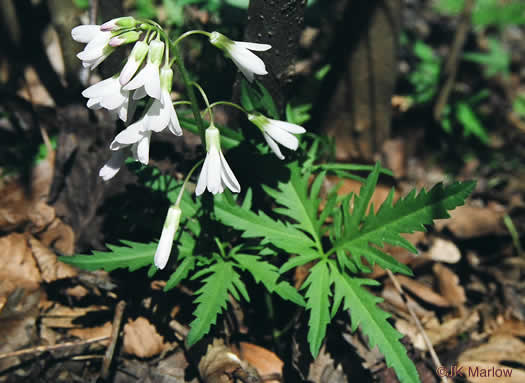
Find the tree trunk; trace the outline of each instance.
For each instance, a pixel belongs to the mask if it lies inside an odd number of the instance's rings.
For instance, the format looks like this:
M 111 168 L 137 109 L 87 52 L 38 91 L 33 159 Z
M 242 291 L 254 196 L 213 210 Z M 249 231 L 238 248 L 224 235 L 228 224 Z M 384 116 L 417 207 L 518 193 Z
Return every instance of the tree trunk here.
M 248 21 L 244 36 L 245 41 L 271 44 L 273 49 L 265 52 L 257 52 L 258 56 L 265 62 L 269 74 L 258 78 L 271 94 L 279 111 L 282 112 L 286 98 L 285 93 L 285 86 L 291 82 L 293 74 L 292 68 L 296 57 L 300 35 L 303 29 L 306 0 L 251 0 L 248 12 Z
M 401 0 L 382 0 L 370 2 L 350 0 L 346 7 L 345 16 L 336 36 L 332 52 L 334 59 L 330 79 L 325 86 L 325 91 L 330 92 L 335 88 L 321 120 L 324 131 L 329 135 L 336 137 L 336 154 L 338 159 L 343 160 L 354 158 L 369 160 L 381 149 L 384 142 L 390 135 L 391 101 L 396 79 L 396 60 L 400 23 Z

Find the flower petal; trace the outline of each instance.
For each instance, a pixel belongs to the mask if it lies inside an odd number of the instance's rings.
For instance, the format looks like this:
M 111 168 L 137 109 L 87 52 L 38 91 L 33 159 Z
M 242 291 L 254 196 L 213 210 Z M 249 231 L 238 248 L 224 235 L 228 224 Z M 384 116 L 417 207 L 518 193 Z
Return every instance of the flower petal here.
M 147 131 L 143 133 L 143 137 L 137 144 L 137 153 L 136 151 L 137 158 L 142 164 L 147 165 L 149 161 L 149 149 L 150 145 L 151 131 Z
M 88 98 L 99 98 L 111 92 L 114 87 L 114 78 L 108 78 L 101 81 L 89 87 L 82 92 L 82 96 Z
M 150 65 L 151 69 L 152 68 L 148 74 L 148 77 L 144 85 L 147 94 L 151 97 L 156 99 L 160 99 L 161 95 L 160 80 L 159 71 L 158 67 L 154 66 L 155 65 Z
M 195 191 L 196 196 L 202 195 L 205 190 L 207 185 L 207 181 L 208 167 L 210 159 L 209 153 L 208 153 L 202 166 L 201 170 Z
M 143 86 L 146 80 L 146 78 L 148 74 L 148 65 L 147 65 L 137 73 L 135 77 L 122 88 L 125 90 L 133 90 L 139 88 Z
M 164 107 L 160 100 L 155 100 L 151 106 L 146 113 L 144 120 L 144 128 L 147 130 L 152 130 L 156 132 L 159 132 L 166 128 L 170 120 L 170 116 L 168 108 Z
M 141 140 L 144 136 L 142 133 L 142 120 L 140 120 L 129 126 L 118 134 L 113 141 L 110 146 L 110 150 L 118 150 L 124 147 L 135 143 Z
M 267 74 L 264 62 L 256 55 L 245 48 L 241 47 L 237 45 L 233 45 L 228 51 L 232 58 L 238 66 L 241 66 L 252 72 L 256 74 L 262 75 Z
M 306 132 L 306 130 L 301 126 L 284 121 L 269 119 L 271 125 L 274 125 L 291 133 L 296 134 L 301 134 Z
M 271 49 L 271 45 L 267 44 L 255 43 L 250 42 L 234 41 L 235 44 L 243 48 L 244 48 L 255 51 L 265 51 Z
M 265 129 L 265 133 L 267 133 L 272 139 L 276 141 L 280 144 L 292 150 L 297 150 L 299 142 L 297 138 L 293 135 L 285 130 L 275 126 L 276 125 L 269 124 Z
M 221 185 L 221 162 L 219 150 L 213 145 L 211 145 L 208 153 L 209 159 L 207 179 L 207 187 L 209 191 L 213 194 L 217 194 L 219 192 Z
M 145 89 L 143 86 L 141 86 L 135 90 L 133 94 L 133 98 L 134 100 L 138 100 L 143 98 L 147 96 Z
M 180 207 L 169 207 L 161 235 L 154 258 L 154 263 L 157 268 L 162 269 L 166 266 L 171 252 L 174 239 L 175 233 L 178 228 L 180 220 L 181 212 Z
M 100 27 L 97 25 L 81 25 L 72 29 L 71 33 L 73 40 L 82 43 L 89 43 L 100 31 Z
M 271 149 L 278 158 L 282 160 L 285 158 L 280 149 L 278 145 L 268 134 L 264 133 L 263 134 L 263 135 L 266 141 Z
M 220 153 L 221 169 L 221 179 L 224 184 L 233 192 L 238 193 L 240 192 L 240 186 L 234 174 L 221 151 Z
M 119 171 L 121 167 L 124 163 L 125 157 L 125 151 L 117 151 L 113 152 L 108 162 L 101 168 L 99 172 L 99 176 L 105 181 L 107 181 L 115 176 Z

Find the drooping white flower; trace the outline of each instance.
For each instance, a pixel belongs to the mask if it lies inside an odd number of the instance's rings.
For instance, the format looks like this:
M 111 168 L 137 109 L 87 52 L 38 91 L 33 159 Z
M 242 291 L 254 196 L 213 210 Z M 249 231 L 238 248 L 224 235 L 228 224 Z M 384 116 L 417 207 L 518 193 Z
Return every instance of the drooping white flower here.
M 227 186 L 233 192 L 240 193 L 240 186 L 236 178 L 228 164 L 221 150 L 220 143 L 220 131 L 213 125 L 206 129 L 205 134 L 207 153 L 204 163 L 201 170 L 195 192 L 197 196 L 202 194 L 206 188 L 213 194 L 222 193 Z
M 98 66 L 103 61 L 114 51 L 114 48 L 108 45 L 109 41 L 112 36 L 112 32 L 108 31 L 101 31 L 99 25 L 81 25 L 72 29 L 72 38 L 76 41 L 87 44 L 84 49 L 84 50 L 77 54 L 77 56 L 82 62 L 83 66 L 92 70 Z
M 160 82 L 159 67 L 161 63 L 164 51 L 164 43 L 158 40 L 155 40 L 150 43 L 149 48 L 147 62 L 146 64 L 132 80 L 124 86 L 124 90 L 137 90 L 134 98 L 138 99 L 138 95 L 142 95 L 144 92 L 153 98 L 160 100 L 161 95 Z
M 87 105 L 90 109 L 94 109 L 105 108 L 111 111 L 125 122 L 128 116 L 128 110 L 134 110 L 134 105 L 130 106 L 129 91 L 123 90 L 120 84 L 118 77 L 115 76 L 99 82 L 89 87 L 82 92 L 83 97 L 88 98 Z
M 260 114 L 248 114 L 248 119 L 259 128 L 268 144 L 277 157 L 281 160 L 285 158 L 277 144 L 280 144 L 289 149 L 294 150 L 298 149 L 299 141 L 293 134 L 301 134 L 307 131 L 301 126 L 287 122 L 278 120 L 270 119 Z
M 154 258 L 154 262 L 155 266 L 159 269 L 164 269 L 168 261 L 171 251 L 174 239 L 175 234 L 179 226 L 182 211 L 178 206 L 174 205 L 169 207 L 159 242 L 156 251 Z
M 127 61 L 122 70 L 119 77 L 120 84 L 123 86 L 127 84 L 131 79 L 134 75 L 142 63 L 148 51 L 148 44 L 143 41 L 138 41 L 134 46 L 129 56 Z
M 250 51 L 265 51 L 271 48 L 272 45 L 247 42 L 234 41 L 216 31 L 211 33 L 209 39 L 212 44 L 224 51 L 226 55 L 230 57 L 234 63 L 249 81 L 252 82 L 254 78 L 254 74 L 263 75 L 267 74 L 266 68 L 264 62 Z
M 120 150 L 118 151 L 113 151 L 109 160 L 99 171 L 99 176 L 105 181 L 109 180 L 115 176 L 123 165 L 125 161 L 125 150 Z
M 110 145 L 110 149 L 114 151 L 119 151 L 124 149 L 130 147 L 134 158 L 145 165 L 147 165 L 149 161 L 149 150 L 151 135 L 151 131 L 143 128 L 143 119 L 140 119 L 119 133 L 114 139 Z
M 164 66 L 161 70 L 160 76 L 161 86 L 161 95 L 160 100 L 155 100 L 144 116 L 144 128 L 158 133 L 168 127 L 172 133 L 178 136 L 182 135 L 182 130 L 177 115 L 173 106 L 170 93 L 172 85 L 173 71 L 168 66 Z
M 106 22 L 100 26 L 100 30 L 105 31 L 112 31 L 117 30 L 121 28 L 132 28 L 136 26 L 138 22 L 137 20 L 130 16 L 125 16 L 127 17 L 123 17 L 115 18 Z

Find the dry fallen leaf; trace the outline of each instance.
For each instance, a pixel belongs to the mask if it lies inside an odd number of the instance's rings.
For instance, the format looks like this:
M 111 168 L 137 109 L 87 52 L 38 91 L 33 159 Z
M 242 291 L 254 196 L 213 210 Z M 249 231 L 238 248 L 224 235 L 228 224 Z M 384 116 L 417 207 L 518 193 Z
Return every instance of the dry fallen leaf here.
M 437 345 L 459 335 L 464 332 L 476 326 L 479 321 L 479 315 L 476 311 L 469 315 L 469 316 L 451 319 L 441 324 L 435 317 L 423 323 L 425 331 L 432 345 Z M 396 329 L 403 334 L 409 337 L 414 347 L 420 350 L 429 351 L 424 340 L 423 336 L 415 324 L 411 321 L 400 319 L 395 322 Z
M 458 307 L 462 307 L 467 300 L 464 288 L 460 285 L 458 276 L 448 268 L 440 263 L 433 264 L 433 271 L 438 281 L 439 289 L 441 293 L 448 301 L 451 305 Z
M 17 233 L 13 233 L 6 236 L 0 237 L 0 264 L 3 265 L 3 272 L 5 273 L 5 277 L 13 281 L 22 280 L 38 283 L 41 281 L 41 275 L 35 259 L 32 254 L 32 251 L 24 234 Z
M 399 282 L 405 289 L 409 291 L 416 296 L 425 301 L 439 307 L 447 307 L 451 306 L 448 300 L 436 292 L 431 288 L 424 284 L 415 280 L 402 275 L 395 276 Z
M 462 353 L 458 358 L 459 366 L 463 366 L 463 370 L 469 381 L 474 383 L 492 381 L 496 382 L 520 383 L 525 381 L 525 370 L 517 366 L 525 366 L 525 343 L 515 337 L 508 335 L 495 335 L 490 338 L 489 342 L 478 347 L 469 349 Z M 505 370 L 513 372 L 510 377 L 494 376 L 488 375 L 489 380 L 487 380 L 487 375 L 483 378 L 483 372 L 490 374 L 492 370 L 494 375 L 497 369 L 502 372 Z M 502 362 L 508 363 L 512 363 L 513 367 L 502 366 Z M 473 373 L 477 371 L 481 375 L 475 376 Z
M 167 346 L 164 342 L 164 338 L 159 334 L 154 326 L 144 317 L 138 317 L 137 319 L 128 321 L 124 327 L 124 333 L 123 348 L 124 352 L 134 355 L 140 358 L 148 358 L 160 354 Z
M 69 307 L 56 303 L 43 314 L 41 320 L 43 325 L 53 328 L 76 328 L 81 326 L 73 322 L 91 312 L 95 312 L 109 309 L 105 306 L 100 306 L 96 305 L 85 307 Z
M 484 207 L 467 205 L 460 206 L 450 212 L 451 217 L 447 219 L 437 220 L 435 224 L 437 229 L 440 231 L 447 227 L 456 237 L 464 239 L 493 234 L 500 234 L 507 233 L 501 220 L 505 213 L 504 209 L 499 206 L 491 205 Z
M 241 360 L 229 347 L 227 347 L 221 339 L 214 339 L 213 343 L 208 346 L 206 354 L 201 359 L 198 366 L 200 376 L 205 383 L 233 383 L 236 376 L 243 381 L 258 383 L 262 381 L 257 371 L 246 362 Z
M 308 381 L 314 382 L 325 383 L 336 383 L 349 381 L 348 380 L 343 373 L 340 365 L 334 367 L 335 362 L 332 358 L 326 351 L 323 344 L 317 357 L 310 365 L 308 375 Z
M 274 353 L 260 346 L 251 343 L 243 342 L 239 342 L 240 349 L 238 353 L 241 359 L 245 361 L 256 369 L 260 376 L 266 376 L 274 374 L 281 375 L 284 364 L 282 360 Z M 265 383 L 280 383 L 276 380 L 266 380 Z
M 452 264 L 457 263 L 461 259 L 461 255 L 460 251 L 456 245 L 451 241 L 440 238 L 435 238 L 430 246 L 429 250 L 422 254 L 422 256 L 428 259 L 438 262 L 442 262 Z
M 75 328 L 68 331 L 69 335 L 77 337 L 84 340 L 87 340 L 100 337 L 107 336 L 111 336 L 112 326 L 111 322 L 106 322 L 104 325 L 95 327 L 81 328 Z M 106 341 L 98 342 L 102 345 L 106 345 L 109 343 L 109 339 Z
M 41 277 L 45 282 L 49 283 L 59 279 L 73 277 L 77 275 L 76 269 L 71 266 L 58 261 L 56 254 L 38 240 L 32 236 L 28 236 L 29 244 L 32 250 L 33 255 L 37 262 L 41 273 Z

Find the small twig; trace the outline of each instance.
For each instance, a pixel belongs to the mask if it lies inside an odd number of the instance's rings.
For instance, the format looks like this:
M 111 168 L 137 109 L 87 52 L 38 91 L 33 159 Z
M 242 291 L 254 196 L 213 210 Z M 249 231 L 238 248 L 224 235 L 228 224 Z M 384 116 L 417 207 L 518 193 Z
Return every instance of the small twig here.
M 422 336 L 431 356 L 434 366 L 437 369 L 443 366 L 430 340 L 421 323 L 419 319 L 412 308 L 401 286 L 396 278 L 392 272 L 388 268 L 387 270 L 388 276 L 401 296 L 409 312 Z M 441 379 L 443 383 L 449 382 L 446 376 L 442 376 Z
M 20 350 L 17 351 L 4 353 L 0 354 L 0 360 L 5 358 L 16 357 L 29 354 L 34 354 L 42 352 L 74 347 L 98 342 L 103 341 L 110 338 L 107 336 L 103 336 L 82 341 L 74 342 L 67 342 L 59 344 L 51 345 L 43 345 Z
M 116 346 L 119 336 L 122 319 L 124 311 L 126 305 L 125 301 L 121 301 L 117 304 L 114 316 L 112 326 L 111 340 L 109 345 L 104 356 L 100 376 L 104 380 L 106 380 L 109 374 L 109 370 L 113 357 Z
M 438 95 L 433 114 L 435 121 L 440 121 L 442 116 L 443 110 L 447 103 L 455 81 L 458 67 L 459 57 L 462 50 L 469 30 L 471 26 L 471 18 L 475 2 L 474 0 L 466 0 L 463 11 L 460 17 L 459 24 L 457 28 L 454 40 L 447 60 L 443 69 L 443 75 L 445 78 L 445 82 Z

